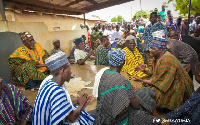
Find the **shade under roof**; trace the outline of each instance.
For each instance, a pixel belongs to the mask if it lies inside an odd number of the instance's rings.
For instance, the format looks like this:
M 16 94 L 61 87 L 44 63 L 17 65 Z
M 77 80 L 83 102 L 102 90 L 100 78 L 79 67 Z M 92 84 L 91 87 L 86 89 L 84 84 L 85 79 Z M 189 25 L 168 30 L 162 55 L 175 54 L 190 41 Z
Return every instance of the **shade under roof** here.
M 78 15 L 101 9 L 112 6 L 117 5 L 128 2 L 132 1 L 134 0 L 3 0 L 3 1 L 5 8 L 5 9 L 9 9 L 17 11 L 26 11 L 39 12 L 46 13 L 61 14 L 74 15 Z

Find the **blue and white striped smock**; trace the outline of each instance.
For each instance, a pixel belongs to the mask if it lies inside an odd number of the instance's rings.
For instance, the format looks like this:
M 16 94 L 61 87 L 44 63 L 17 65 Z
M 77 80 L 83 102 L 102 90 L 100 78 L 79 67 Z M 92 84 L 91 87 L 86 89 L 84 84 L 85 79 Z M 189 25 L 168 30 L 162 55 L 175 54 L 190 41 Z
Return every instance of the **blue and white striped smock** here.
M 42 86 L 39 91 L 35 101 L 33 113 L 33 118 L 32 125 L 55 125 L 61 122 L 62 120 L 64 125 L 69 125 L 70 123 L 66 120 L 65 119 L 68 114 L 73 110 L 75 110 L 77 106 L 73 105 L 72 106 L 70 102 L 71 100 L 70 98 L 69 100 L 66 92 L 63 88 L 53 81 L 52 80 L 48 80 Z M 88 125 L 92 125 L 95 119 L 86 112 L 82 110 L 80 115 L 77 120 L 78 120 L 78 124 Z

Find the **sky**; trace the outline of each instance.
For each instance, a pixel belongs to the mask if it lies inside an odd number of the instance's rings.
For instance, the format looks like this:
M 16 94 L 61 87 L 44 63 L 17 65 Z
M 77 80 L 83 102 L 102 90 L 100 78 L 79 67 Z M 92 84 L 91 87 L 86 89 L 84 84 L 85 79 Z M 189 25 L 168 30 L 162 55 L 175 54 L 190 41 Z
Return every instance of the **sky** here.
M 126 21 L 130 21 L 131 19 L 131 15 L 134 16 L 134 15 L 137 11 L 141 10 L 140 7 L 140 0 L 136 0 L 134 1 L 133 1 L 118 5 L 110 7 L 104 9 L 98 10 L 88 13 L 90 15 L 96 15 L 100 17 L 100 18 L 109 22 L 110 22 L 112 17 L 118 17 L 116 16 L 121 15 Z M 161 11 L 161 7 L 163 3 L 163 2 L 167 2 L 169 0 L 141 0 L 141 4 L 142 10 L 154 10 L 154 8 L 158 8 L 158 11 Z M 179 13 L 178 11 L 175 11 L 175 7 L 173 7 L 173 3 L 170 3 L 168 8 L 166 8 L 166 12 L 167 10 L 171 10 L 172 14 L 174 17 L 178 17 Z

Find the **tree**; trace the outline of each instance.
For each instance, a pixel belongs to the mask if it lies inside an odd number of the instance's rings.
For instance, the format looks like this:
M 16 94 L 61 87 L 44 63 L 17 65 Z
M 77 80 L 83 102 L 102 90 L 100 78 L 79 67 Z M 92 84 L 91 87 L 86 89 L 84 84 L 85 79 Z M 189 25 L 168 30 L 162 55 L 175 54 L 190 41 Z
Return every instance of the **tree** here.
M 174 6 L 176 11 L 179 10 L 180 12 L 180 14 L 186 15 L 188 13 L 189 1 L 190 0 L 175 0 L 175 2 Z M 199 12 L 200 8 L 200 4 L 199 0 L 192 0 L 191 3 L 191 14 L 194 15 Z M 168 5 L 170 2 L 174 2 L 174 0 L 168 0 Z
M 122 22 L 124 20 L 122 16 L 120 15 L 116 16 L 118 17 L 113 17 L 111 20 L 111 22 Z
M 144 19 L 144 14 L 145 16 L 146 14 L 148 19 L 150 17 L 150 13 L 155 11 L 152 10 L 148 11 L 142 10 L 142 16 Z M 136 16 L 136 19 L 138 19 L 138 18 L 141 13 L 141 11 L 137 11 L 134 16 Z M 133 18 L 132 17 L 132 19 L 133 19 Z
M 124 20 L 122 16 L 120 15 L 118 15 L 117 18 L 118 22 L 122 22 Z
M 117 22 L 117 18 L 115 17 L 114 16 L 111 20 L 111 22 Z

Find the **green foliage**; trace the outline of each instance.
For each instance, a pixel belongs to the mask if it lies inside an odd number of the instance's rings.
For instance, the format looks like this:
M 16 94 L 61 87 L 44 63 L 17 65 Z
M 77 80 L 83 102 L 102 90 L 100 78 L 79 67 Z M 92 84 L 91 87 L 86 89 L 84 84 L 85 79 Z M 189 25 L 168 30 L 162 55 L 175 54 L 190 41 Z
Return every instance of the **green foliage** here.
M 116 17 L 113 17 L 111 20 L 111 22 L 117 22 L 118 21 Z
M 144 15 L 148 15 L 147 16 L 148 19 L 150 17 L 150 13 L 154 12 L 154 10 L 147 11 L 143 10 L 142 11 L 142 16 L 144 19 Z M 141 13 L 141 11 L 137 11 L 134 16 L 136 16 L 136 19 L 138 19 L 138 18 Z M 132 18 L 133 20 L 133 17 Z
M 188 14 L 189 0 L 175 0 L 175 3 L 174 6 L 176 11 L 178 10 L 181 12 L 179 13 L 185 15 Z M 191 0 L 191 14 L 194 15 L 200 11 L 200 1 L 198 0 Z M 168 0 L 168 3 L 173 2 L 174 0 Z
M 120 15 L 118 15 L 117 18 L 118 22 L 122 22 L 124 20 L 122 16 Z
M 111 20 L 111 22 L 122 22 L 124 20 L 122 16 L 120 15 L 116 16 L 118 17 L 113 17 Z
M 165 9 L 166 9 L 170 6 L 168 6 L 168 2 L 163 2 L 163 5 L 165 5 Z

